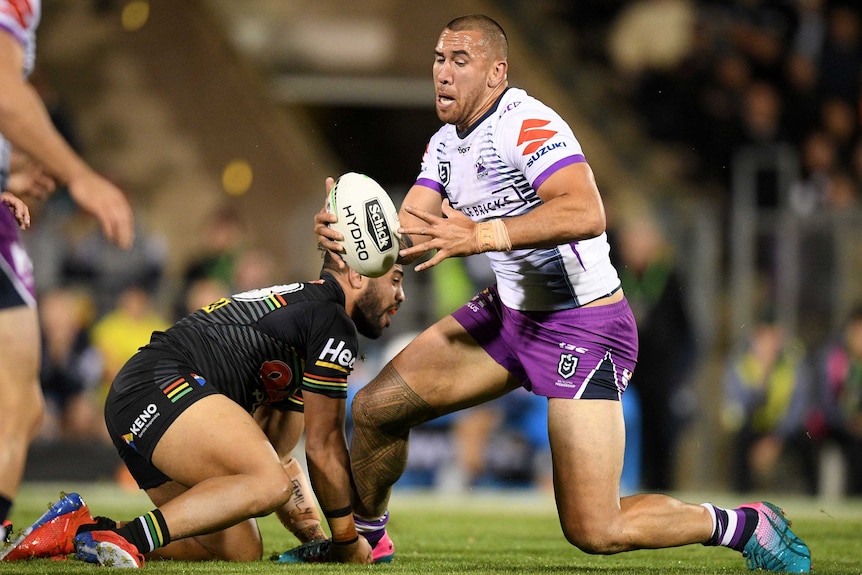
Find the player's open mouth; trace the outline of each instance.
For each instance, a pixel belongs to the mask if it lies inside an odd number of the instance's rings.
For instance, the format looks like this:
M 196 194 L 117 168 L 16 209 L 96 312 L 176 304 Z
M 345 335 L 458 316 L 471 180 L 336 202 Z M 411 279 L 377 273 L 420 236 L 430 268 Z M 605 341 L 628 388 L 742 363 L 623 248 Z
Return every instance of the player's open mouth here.
M 438 104 L 445 107 L 450 105 L 455 102 L 454 98 L 443 94 L 438 94 L 437 97 Z

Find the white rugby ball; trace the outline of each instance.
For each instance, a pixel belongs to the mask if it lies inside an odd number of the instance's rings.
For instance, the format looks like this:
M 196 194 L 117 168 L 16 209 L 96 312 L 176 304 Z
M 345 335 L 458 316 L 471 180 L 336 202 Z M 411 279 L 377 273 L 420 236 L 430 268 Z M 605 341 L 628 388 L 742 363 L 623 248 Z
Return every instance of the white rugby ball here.
M 386 274 L 396 262 L 400 246 L 400 237 L 397 232 L 399 222 L 397 210 L 389 195 L 376 181 L 365 175 L 353 172 L 348 172 L 339 177 L 331 189 L 327 200 L 327 211 L 336 214 L 338 221 L 329 225 L 344 236 L 345 252 L 341 254 L 348 266 L 362 275 L 375 278 Z

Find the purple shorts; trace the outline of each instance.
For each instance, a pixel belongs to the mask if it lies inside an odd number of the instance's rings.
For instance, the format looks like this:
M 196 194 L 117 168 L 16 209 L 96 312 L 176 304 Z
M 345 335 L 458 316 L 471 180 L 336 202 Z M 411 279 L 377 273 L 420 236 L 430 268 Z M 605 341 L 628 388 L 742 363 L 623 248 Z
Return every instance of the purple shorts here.
M 26 251 L 21 243 L 17 224 L 13 215 L 5 204 L 0 204 L 0 309 L 20 306 L 24 305 L 32 307 L 36 305 L 35 289 L 32 263 Z
M 604 306 L 584 307 L 552 312 L 523 312 L 508 308 L 501 303 L 494 285 L 476 296 L 452 315 L 494 360 L 523 382 L 526 389 L 540 396 L 571 399 L 620 399 L 632 376 L 637 361 L 638 341 L 637 327 L 627 300 Z

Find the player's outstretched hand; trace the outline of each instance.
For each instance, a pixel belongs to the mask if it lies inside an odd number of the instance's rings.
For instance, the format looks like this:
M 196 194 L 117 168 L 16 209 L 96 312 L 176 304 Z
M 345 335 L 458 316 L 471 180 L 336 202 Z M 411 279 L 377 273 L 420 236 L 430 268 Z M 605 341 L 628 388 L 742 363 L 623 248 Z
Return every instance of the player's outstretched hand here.
M 432 267 L 449 257 L 465 256 L 480 253 L 476 233 L 476 223 L 459 211 L 452 208 L 447 199 L 442 204 L 443 218 L 425 211 L 408 205 L 402 206 L 407 212 L 421 221 L 409 226 L 402 226 L 398 231 L 402 236 L 407 235 L 412 237 L 425 236 L 431 238 L 413 246 L 400 250 L 399 255 L 407 261 L 433 250 L 437 251 L 431 258 L 415 266 L 414 270 L 418 272 Z
M 329 561 L 343 563 L 356 563 L 369 564 L 373 562 L 372 549 L 368 541 L 364 537 L 359 536 L 357 542 L 347 545 L 331 544 L 329 552 Z
M 80 208 L 94 216 L 98 220 L 105 238 L 123 249 L 130 249 L 134 239 L 134 222 L 132 209 L 126 197 L 121 190 L 102 176 L 91 170 L 86 170 L 67 184 L 71 197 Z
M 3 191 L 5 192 L 0 192 L 0 203 L 6 205 L 16 219 L 20 229 L 25 230 L 30 226 L 30 219 L 29 208 L 22 200 L 12 193 Z

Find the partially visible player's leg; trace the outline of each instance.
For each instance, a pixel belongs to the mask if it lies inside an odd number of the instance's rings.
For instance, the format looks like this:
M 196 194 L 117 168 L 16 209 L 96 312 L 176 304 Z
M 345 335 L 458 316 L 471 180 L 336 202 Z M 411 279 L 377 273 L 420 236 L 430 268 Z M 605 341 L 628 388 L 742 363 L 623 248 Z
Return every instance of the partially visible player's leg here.
M 585 552 L 604 554 L 644 548 L 658 548 L 706 542 L 712 533 L 712 523 L 708 511 L 700 505 L 688 504 L 663 495 L 637 495 L 620 499 L 619 490 L 625 440 L 625 434 L 621 403 L 613 400 L 572 400 L 551 398 L 549 402 L 549 433 L 553 458 L 555 492 L 561 525 L 567 540 Z
M 320 515 L 313 490 L 307 477 L 297 460 L 292 455 L 304 430 L 304 414 L 297 409 L 275 409 L 268 406 L 260 406 L 253 415 L 255 419 L 269 438 L 278 455 L 289 478 L 291 486 L 291 496 L 284 505 L 274 512 L 282 524 L 303 544 L 325 539 L 326 535 L 322 528 Z
M 37 432 L 44 413 L 44 401 L 38 377 L 40 357 L 40 346 L 38 316 L 35 308 L 22 305 L 0 308 L 0 471 L 0 521 L 5 520 L 13 499 L 18 490 L 25 466 L 29 444 Z
M 80 559 L 105 565 L 111 563 L 129 566 L 141 566 L 145 555 L 176 540 L 223 531 L 227 533 L 198 540 L 207 542 L 203 547 L 216 554 L 233 552 L 216 549 L 224 543 L 223 537 L 240 535 L 247 541 L 252 539 L 243 530 L 257 529 L 247 520 L 273 512 L 290 497 L 290 482 L 275 451 L 261 429 L 248 413 L 230 399 L 220 394 L 209 394 L 186 406 L 156 441 L 151 467 L 188 489 L 169 498 L 157 508 L 125 524 L 119 529 L 81 533 L 76 537 L 76 549 Z M 246 549 L 234 560 L 260 558 L 260 545 L 254 542 L 254 549 Z M 193 554 L 201 552 L 186 544 L 175 551 Z M 136 476 L 139 483 L 151 490 L 162 483 L 148 485 Z M 126 439 L 114 437 L 119 448 Z M 135 436 L 138 450 L 145 444 Z M 194 449 L 189 449 L 189 438 L 194 438 Z M 123 418 L 111 418 L 114 425 Z M 158 496 L 171 495 L 167 490 Z M 130 409 L 133 415 L 136 410 L 134 404 Z M 236 530 L 227 529 L 238 524 Z
M 351 447 L 351 463 L 358 496 L 355 509 L 363 518 L 378 518 L 384 516 L 392 486 L 402 474 L 406 464 L 409 431 L 417 425 L 442 415 L 496 398 L 521 384 L 485 352 L 457 321 L 449 315 L 427 329 L 415 339 L 384 368 L 379 375 L 356 394 L 352 408 L 355 429 Z
M 192 537 L 172 541 L 167 546 L 159 548 L 145 556 L 149 560 L 208 561 L 215 560 L 238 562 L 256 561 L 261 559 L 262 548 L 255 551 L 248 544 L 251 539 L 247 536 L 253 531 L 255 537 L 259 540 L 260 536 L 255 519 L 249 519 L 239 524 L 221 531 L 211 534 Z
M 11 526 L 7 519 L 22 478 L 30 443 L 37 433 L 45 413 L 45 404 L 39 379 L 39 371 L 41 356 L 40 326 L 37 310 L 31 263 L 26 253 L 17 241 L 10 240 L 9 227 L 12 223 L 8 211 L 0 221 L 0 228 L 3 238 L 0 242 L 0 559 L 7 556 L 23 541 L 19 538 L 6 544 Z
M 221 560 L 230 561 L 252 561 L 260 559 L 262 555 L 262 541 L 256 519 L 248 519 L 228 528 L 214 533 L 174 540 L 166 546 L 157 549 L 147 556 L 148 559 L 166 559 L 192 561 Z M 186 492 L 187 488 L 173 481 L 172 481 L 146 491 L 154 505 L 161 507 L 171 500 Z
M 174 538 L 206 533 L 231 526 L 248 518 L 268 514 L 285 503 L 290 494 L 289 480 L 274 449 L 260 428 L 242 407 L 223 395 L 217 394 L 202 398 L 184 411 L 170 426 L 156 445 L 152 458 L 153 465 L 180 484 L 189 486 L 189 490 L 167 502 L 160 508 Z M 193 452 L 189 452 L 189 437 L 195 437 Z
M 351 447 L 351 463 L 356 491 L 354 514 L 356 530 L 372 545 L 374 563 L 390 562 L 394 555 L 394 545 L 385 529 L 389 518 L 387 507 L 392 486 L 402 474 L 406 464 L 409 431 L 414 427 L 433 418 L 494 399 L 520 386 L 520 382 L 489 355 L 458 321 L 450 316 L 439 321 L 419 335 L 366 386 L 357 393 L 352 405 L 354 431 Z M 281 555 L 279 562 L 312 562 L 328 560 L 328 541 L 292 548 Z M 490 313 L 479 318 L 489 325 L 496 320 Z M 484 333 L 500 332 L 489 327 Z
M 806 573 L 810 571 L 811 557 L 808 547 L 790 529 L 790 525 L 779 508 L 766 502 L 744 505 L 734 509 L 724 509 L 708 504 L 689 504 L 661 494 L 641 494 L 618 499 L 624 446 L 624 427 L 620 403 L 612 400 L 581 400 L 551 399 L 549 403 L 549 431 L 553 460 L 555 493 L 563 532 L 570 542 L 585 552 L 607 554 L 638 549 L 672 547 L 696 543 L 725 546 L 742 552 L 750 569 Z

